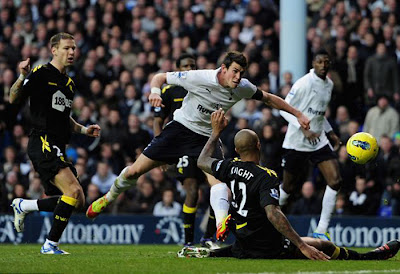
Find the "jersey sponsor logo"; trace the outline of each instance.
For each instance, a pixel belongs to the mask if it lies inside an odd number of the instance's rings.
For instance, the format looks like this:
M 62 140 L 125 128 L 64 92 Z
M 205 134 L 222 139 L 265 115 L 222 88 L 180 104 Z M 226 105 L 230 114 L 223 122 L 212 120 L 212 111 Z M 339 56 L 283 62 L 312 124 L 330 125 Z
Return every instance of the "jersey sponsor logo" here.
M 307 111 L 309 112 L 307 113 L 311 113 L 311 114 L 324 116 L 325 115 L 325 111 L 320 111 L 312 109 L 314 108 L 309 107 Z
M 205 113 L 211 115 L 213 111 L 211 111 L 207 109 L 200 104 L 199 104 L 197 108 L 200 112 Z
M 271 189 L 270 196 L 275 199 L 278 200 L 279 200 L 279 193 L 277 189 Z
M 61 112 L 64 112 L 65 108 L 71 108 L 73 100 L 67 99 L 65 95 L 59 90 L 57 92 L 53 94 L 52 99 L 52 108 Z

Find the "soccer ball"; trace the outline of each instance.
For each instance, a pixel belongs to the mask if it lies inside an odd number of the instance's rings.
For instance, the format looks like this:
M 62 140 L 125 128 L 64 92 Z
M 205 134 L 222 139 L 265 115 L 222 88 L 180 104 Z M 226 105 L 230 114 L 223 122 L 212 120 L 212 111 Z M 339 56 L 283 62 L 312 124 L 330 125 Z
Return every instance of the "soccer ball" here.
M 366 164 L 377 156 L 379 148 L 375 137 L 368 133 L 364 132 L 359 132 L 350 137 L 347 143 L 346 147 L 349 158 L 354 162 L 358 164 Z

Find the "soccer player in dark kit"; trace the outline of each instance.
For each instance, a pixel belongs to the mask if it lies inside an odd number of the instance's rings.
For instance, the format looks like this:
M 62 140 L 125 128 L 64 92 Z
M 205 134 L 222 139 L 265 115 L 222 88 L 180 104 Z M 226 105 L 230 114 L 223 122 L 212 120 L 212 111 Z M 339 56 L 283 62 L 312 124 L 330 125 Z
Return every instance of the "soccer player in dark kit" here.
M 85 202 L 84 193 L 77 177 L 77 173 L 74 167 L 65 157 L 65 149 L 72 133 L 83 134 L 92 137 L 100 137 L 100 128 L 97 124 L 85 127 L 75 121 L 70 115 L 74 95 L 77 91 L 74 83 L 66 73 L 67 68 L 73 64 L 76 46 L 74 37 L 67 33 L 59 33 L 50 38 L 52 60 L 47 64 L 37 66 L 30 71 L 30 59 L 23 61 L 19 64 L 20 76 L 12 86 L 10 94 L 10 103 L 15 104 L 23 102 L 29 97 L 30 103 L 30 111 L 32 119 L 32 129 L 29 136 L 28 153 L 36 172 L 38 172 L 46 193 L 50 197 L 45 199 L 31 200 L 17 198 L 13 200 L 12 205 L 14 212 L 14 226 L 18 232 L 22 232 L 24 228 L 24 220 L 27 213 L 34 211 L 43 211 L 54 212 L 53 224 L 46 240 L 40 251 L 43 254 L 70 254 L 58 248 L 58 242 L 74 209 L 83 206 Z
M 216 250 L 210 250 L 205 248 L 185 247 L 178 253 L 178 257 L 228 257 L 262 259 L 298 259 L 327 260 L 331 259 L 354 260 L 383 260 L 395 256 L 399 249 L 400 244 L 398 240 L 391 241 L 377 249 L 366 253 L 360 253 L 343 247 L 339 247 L 326 240 L 307 237 L 300 237 L 292 227 L 286 217 L 279 208 L 279 179 L 274 171 L 259 165 L 260 157 L 260 142 L 256 133 L 252 130 L 244 129 L 238 132 L 234 137 L 235 148 L 241 159 L 230 159 L 224 160 L 213 158 L 212 156 L 221 133 L 228 123 L 224 115 L 224 111 L 221 109 L 216 111 L 211 115 L 212 127 L 212 134 L 198 158 L 198 165 L 201 169 L 214 175 L 216 179 L 226 183 L 230 189 L 232 196 L 230 210 L 232 216 L 230 225 L 236 237 L 235 243 L 231 246 Z

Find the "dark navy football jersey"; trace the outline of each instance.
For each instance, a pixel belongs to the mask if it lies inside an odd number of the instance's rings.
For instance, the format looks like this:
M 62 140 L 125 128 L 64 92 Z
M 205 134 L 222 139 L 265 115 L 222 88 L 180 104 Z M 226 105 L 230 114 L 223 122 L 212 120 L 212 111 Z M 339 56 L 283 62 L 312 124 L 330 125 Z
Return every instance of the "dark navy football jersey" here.
M 219 180 L 227 184 L 232 193 L 232 199 L 230 209 L 232 215 L 236 221 L 236 231 L 235 235 L 241 244 L 252 243 L 252 246 L 245 249 L 252 249 L 259 250 L 261 255 L 273 254 L 281 248 L 282 244 L 282 236 L 269 221 L 266 214 L 265 207 L 269 205 L 279 205 L 279 180 L 275 171 L 263 167 L 252 162 L 244 162 L 236 158 L 237 159 L 219 160 L 215 161 L 212 165 L 213 175 Z
M 23 85 L 23 89 L 26 95 L 30 97 L 30 110 L 32 118 L 32 128 L 38 130 L 42 130 L 55 137 L 57 141 L 65 144 L 68 143 L 71 134 L 70 121 L 70 114 L 74 96 L 77 90 L 73 81 L 68 75 L 62 73 L 52 65 L 49 63 L 47 64 L 38 66 L 33 69 L 32 70 L 24 81 Z

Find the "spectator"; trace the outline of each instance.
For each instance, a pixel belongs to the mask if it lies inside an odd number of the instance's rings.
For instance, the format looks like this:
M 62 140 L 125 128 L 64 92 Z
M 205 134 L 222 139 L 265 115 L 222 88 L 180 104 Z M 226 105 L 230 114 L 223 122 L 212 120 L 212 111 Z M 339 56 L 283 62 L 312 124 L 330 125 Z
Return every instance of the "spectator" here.
M 384 43 L 378 43 L 375 55 L 367 59 L 364 71 L 364 87 L 366 91 L 366 103 L 369 105 L 373 104 L 378 97 L 382 95 L 386 95 L 389 100 L 393 100 L 393 95 L 400 92 L 399 87 L 399 78 L 396 63 L 393 58 L 387 55 L 387 51 L 386 47 Z
M 295 202 L 291 208 L 289 212 L 294 215 L 316 215 L 320 214 L 321 210 L 322 201 L 315 196 L 314 186 L 312 182 L 311 181 L 307 181 L 303 184 L 301 192 L 302 196 L 302 197 Z
M 165 189 L 162 193 L 162 201 L 157 202 L 154 207 L 153 214 L 153 215 L 158 217 L 171 216 L 179 216 L 182 210 L 182 207 L 178 202 L 174 201 L 174 193 L 172 189 Z
M 101 194 L 98 186 L 94 184 L 90 183 L 87 188 L 87 193 L 85 203 L 84 212 L 88 208 L 91 203 L 100 197 L 101 197 Z
M 369 133 L 376 137 L 379 143 L 381 135 L 393 136 L 399 129 L 399 115 L 395 109 L 389 105 L 389 97 L 386 95 L 380 95 L 377 100 L 377 106 L 372 107 L 367 113 L 364 126 L 364 131 Z
M 374 216 L 377 214 L 379 206 L 379 197 L 369 189 L 367 188 L 366 179 L 358 176 L 356 179 L 355 190 L 350 194 L 349 199 L 350 210 L 351 214 L 356 215 L 369 215 Z
M 40 199 L 43 197 L 44 193 L 44 189 L 41 183 L 41 181 L 39 177 L 34 177 L 29 186 L 29 188 L 27 192 L 27 197 L 29 197 L 29 199 Z
M 104 162 L 99 162 L 97 165 L 97 170 L 95 174 L 91 179 L 91 183 L 97 186 L 98 187 L 101 194 L 102 195 L 108 191 L 108 190 L 114 182 L 114 181 L 117 177 L 110 169 L 108 163 Z

